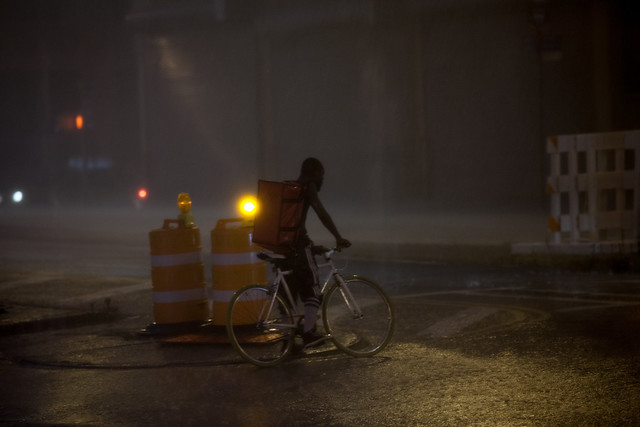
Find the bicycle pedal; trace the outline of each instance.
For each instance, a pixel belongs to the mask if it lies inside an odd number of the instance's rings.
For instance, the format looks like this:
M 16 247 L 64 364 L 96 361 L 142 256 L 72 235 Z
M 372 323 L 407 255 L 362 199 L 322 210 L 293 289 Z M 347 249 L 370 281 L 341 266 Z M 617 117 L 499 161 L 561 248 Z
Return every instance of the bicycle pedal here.
M 331 338 L 328 334 L 319 338 L 303 345 L 303 350 L 318 347 L 322 345 L 328 340 Z

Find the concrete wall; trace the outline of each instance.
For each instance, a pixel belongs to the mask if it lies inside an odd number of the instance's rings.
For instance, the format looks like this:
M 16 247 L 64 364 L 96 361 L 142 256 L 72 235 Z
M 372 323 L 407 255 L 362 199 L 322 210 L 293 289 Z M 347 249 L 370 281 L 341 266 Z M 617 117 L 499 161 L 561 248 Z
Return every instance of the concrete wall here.
M 147 163 L 147 181 L 171 194 L 185 190 L 212 201 L 252 189 L 257 178 L 288 179 L 297 177 L 299 164 L 307 156 L 317 156 L 326 164 L 328 197 L 333 200 L 357 200 L 375 207 L 419 201 L 484 207 L 510 203 L 526 206 L 545 203 L 544 182 L 548 167 L 543 145 L 547 135 L 610 130 L 613 94 L 605 82 L 614 78 L 606 64 L 611 60 L 607 8 L 598 1 L 464 0 L 457 2 L 431 1 L 381 2 L 349 1 L 265 2 L 260 10 L 244 8 L 237 16 L 230 1 L 225 14 L 205 24 L 157 25 L 151 30 L 139 27 L 143 124 L 141 151 Z

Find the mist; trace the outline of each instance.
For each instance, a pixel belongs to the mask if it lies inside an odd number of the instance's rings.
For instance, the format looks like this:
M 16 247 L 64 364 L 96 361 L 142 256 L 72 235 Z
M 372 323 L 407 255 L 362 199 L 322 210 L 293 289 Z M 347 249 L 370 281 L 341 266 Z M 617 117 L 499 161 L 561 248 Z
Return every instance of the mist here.
M 329 211 L 367 240 L 420 241 L 496 241 L 544 238 L 548 161 L 544 140 L 553 135 L 633 129 L 640 127 L 640 106 L 637 101 L 640 50 L 634 19 L 639 13 L 631 1 L 597 2 L 523 0 L 378 2 L 365 0 L 273 2 L 167 1 L 27 1 L 2 3 L 2 102 L 1 210 L 11 210 L 10 193 L 18 188 L 24 190 L 23 208 L 54 209 L 157 209 L 171 213 L 178 193 L 187 192 L 208 217 L 235 215 L 230 209 L 242 194 L 255 193 L 258 179 L 296 179 L 303 158 L 315 156 L 325 164 L 326 178 L 321 196 Z M 80 128 L 69 121 L 80 115 L 85 121 Z M 147 199 L 137 199 L 140 187 L 148 190 Z

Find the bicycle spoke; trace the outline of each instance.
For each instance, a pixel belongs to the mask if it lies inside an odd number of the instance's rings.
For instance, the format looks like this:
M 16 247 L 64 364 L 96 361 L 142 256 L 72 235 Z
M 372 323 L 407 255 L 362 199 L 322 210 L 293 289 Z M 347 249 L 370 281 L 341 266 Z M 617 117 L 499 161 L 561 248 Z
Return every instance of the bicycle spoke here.
M 244 288 L 237 292 L 230 302 L 227 317 L 227 329 L 230 341 L 244 359 L 259 366 L 268 366 L 278 363 L 292 349 L 295 329 L 295 323 L 291 315 L 289 308 L 280 296 L 274 296 L 267 288 L 257 285 L 253 285 Z
M 382 350 L 388 343 L 391 338 L 394 327 L 393 309 L 390 301 L 381 288 L 375 283 L 363 278 L 353 278 L 347 280 L 345 285 L 336 284 L 328 292 L 324 299 L 323 310 L 323 318 L 327 332 L 331 334 L 333 340 L 337 347 L 349 354 L 356 356 L 367 356 L 375 354 Z

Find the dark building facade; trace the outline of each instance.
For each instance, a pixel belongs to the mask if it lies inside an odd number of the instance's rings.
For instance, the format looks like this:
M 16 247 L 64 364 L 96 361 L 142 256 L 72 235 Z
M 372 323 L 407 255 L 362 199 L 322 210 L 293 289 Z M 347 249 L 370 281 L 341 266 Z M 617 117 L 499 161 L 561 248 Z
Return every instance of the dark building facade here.
M 149 187 L 150 201 L 173 203 L 176 193 L 186 191 L 205 204 L 227 203 L 239 193 L 254 191 L 256 179 L 295 179 L 300 161 L 314 155 L 326 163 L 329 199 L 355 201 L 374 207 L 424 203 L 485 207 L 494 205 L 527 206 L 545 204 L 544 183 L 549 166 L 544 143 L 546 136 L 640 128 L 640 55 L 637 6 L 631 1 L 517 0 L 400 0 L 298 0 L 294 1 L 202 0 L 137 0 L 119 2 L 24 2 L 22 7 L 4 5 L 2 79 L 5 114 L 11 118 L 3 130 L 4 163 L 25 164 L 25 168 L 3 168 L 3 183 L 39 177 L 46 182 L 48 198 L 65 201 L 77 194 L 90 198 L 94 187 L 99 198 L 128 199 L 139 185 Z M 81 131 L 63 126 L 64 119 L 84 113 L 86 125 Z M 16 148 L 15 140 L 32 147 L 29 155 Z

